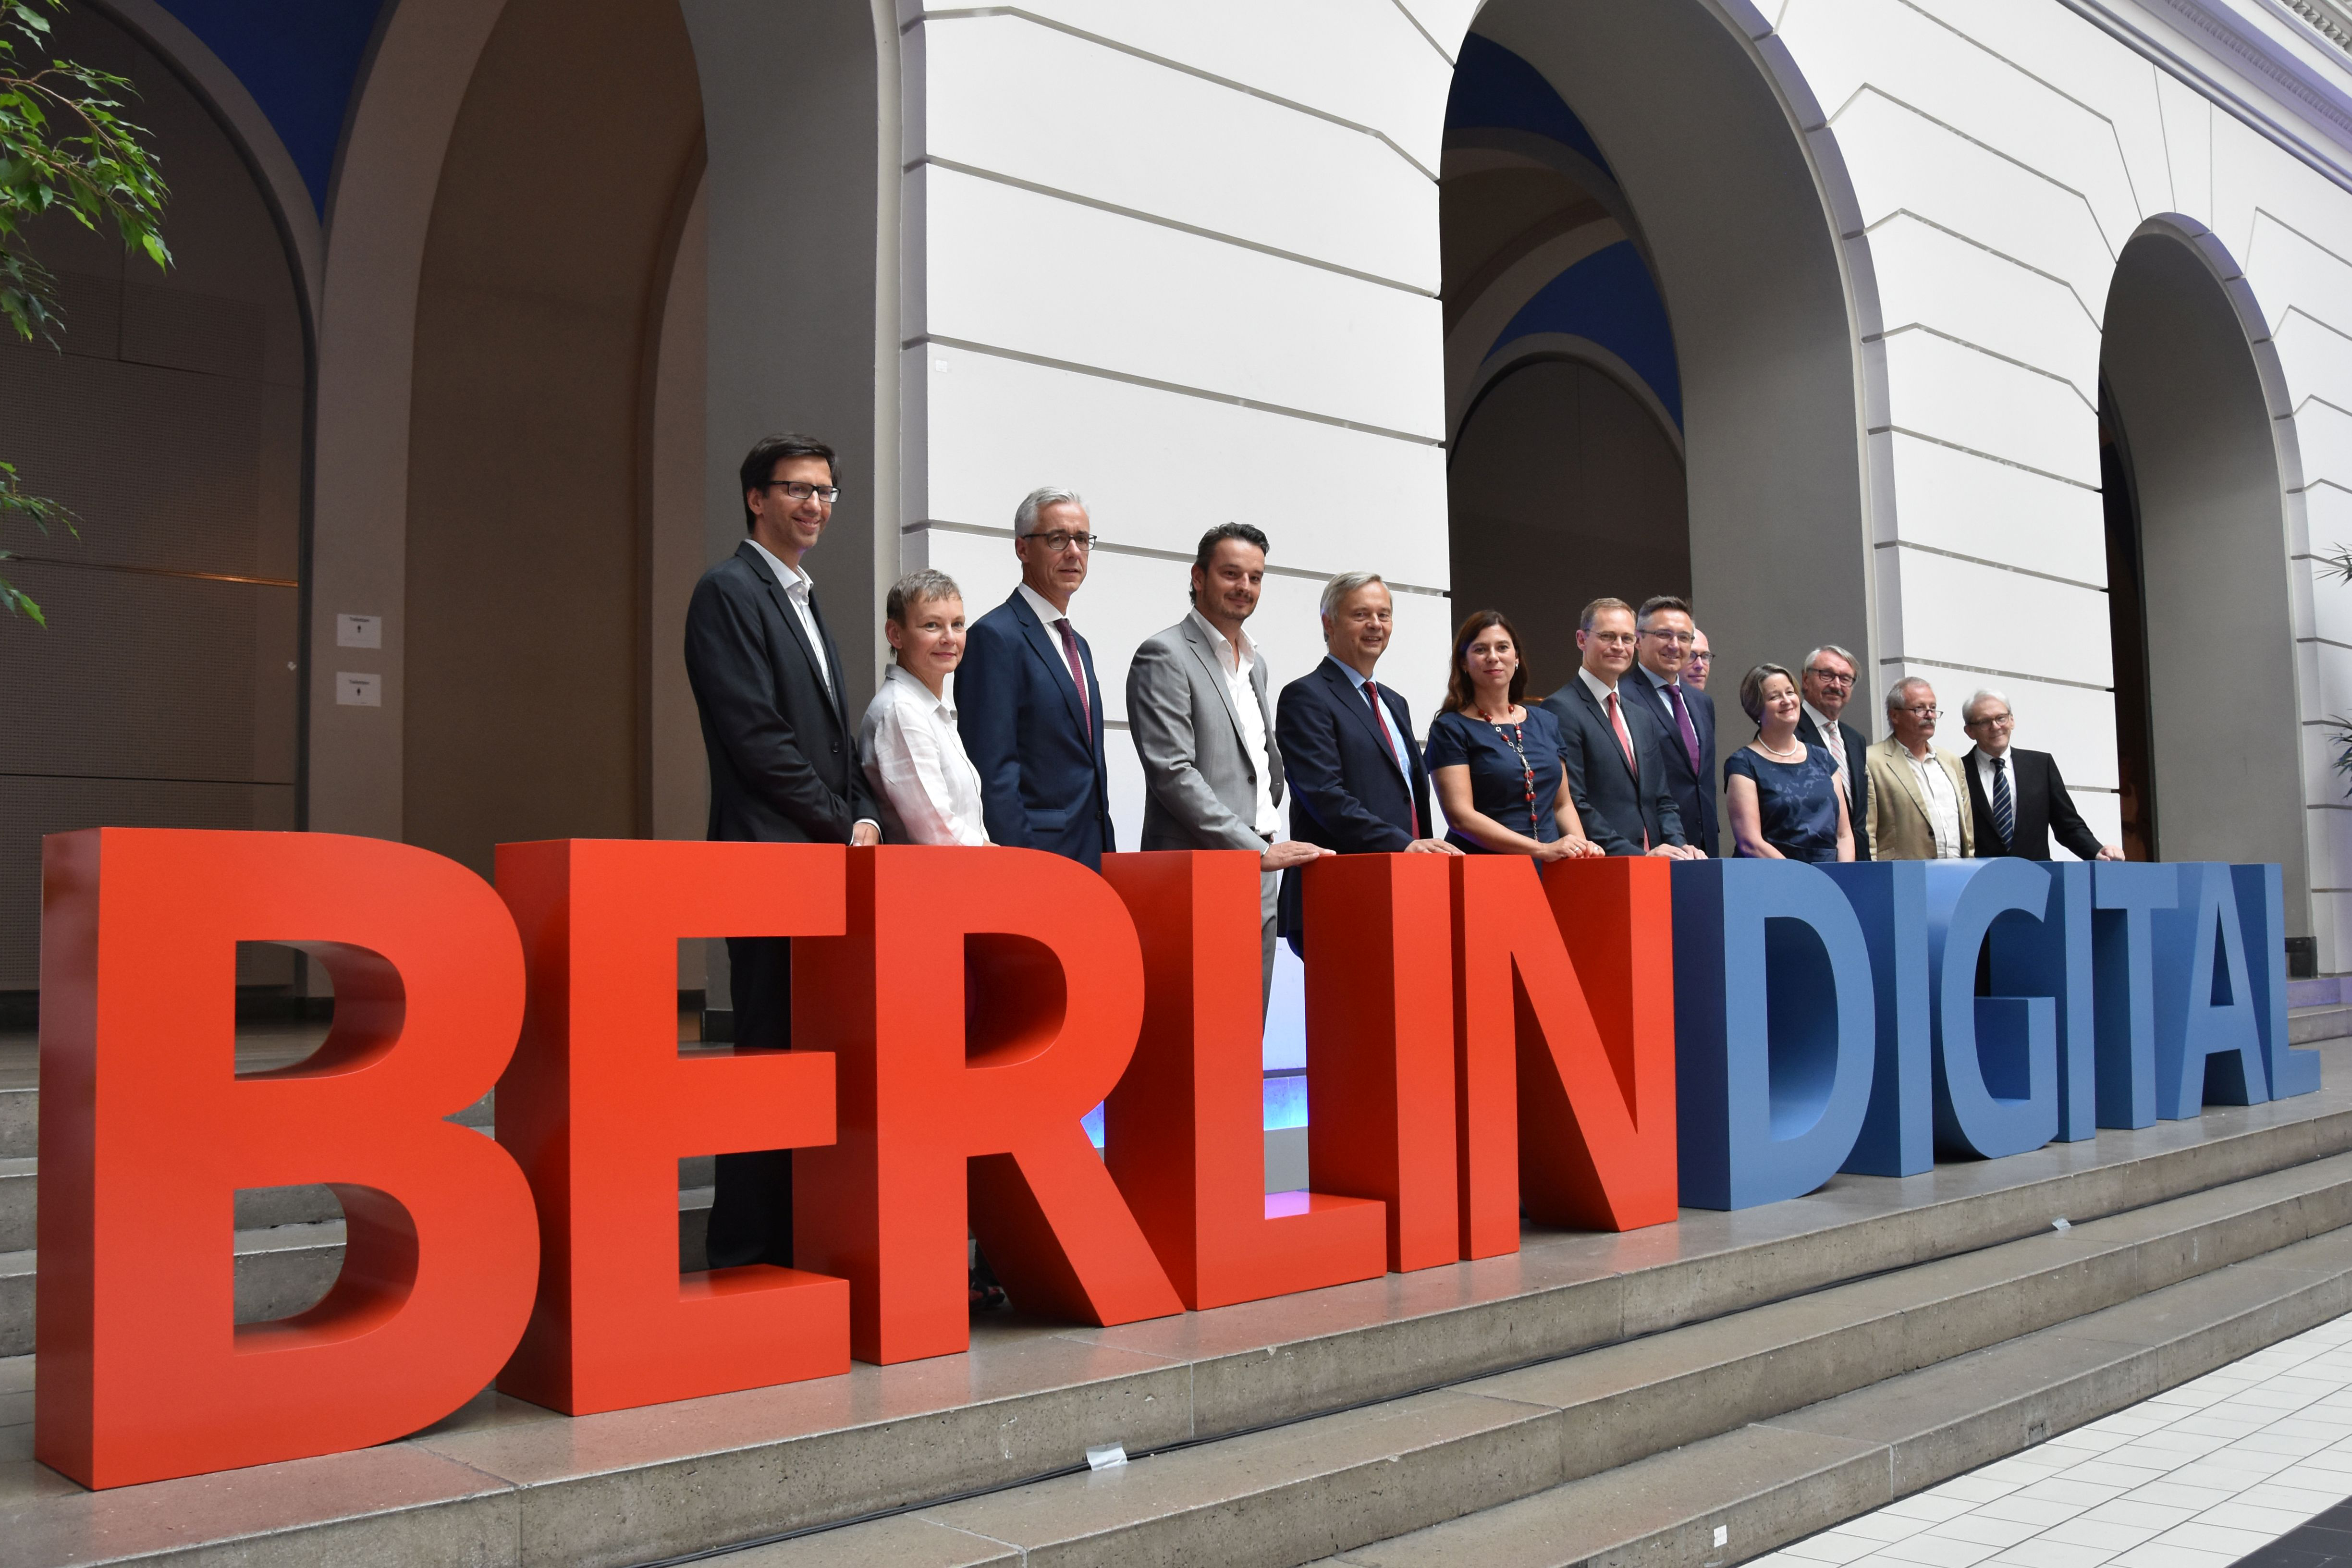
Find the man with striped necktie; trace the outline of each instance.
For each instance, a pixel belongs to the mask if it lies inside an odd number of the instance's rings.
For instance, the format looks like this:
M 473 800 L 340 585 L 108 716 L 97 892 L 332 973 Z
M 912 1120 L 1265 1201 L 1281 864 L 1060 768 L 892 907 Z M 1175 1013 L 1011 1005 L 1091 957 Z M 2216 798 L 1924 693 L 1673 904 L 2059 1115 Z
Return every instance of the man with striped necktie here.
M 1964 729 L 1976 744 L 1964 760 L 1974 824 L 1973 847 L 1977 858 L 2015 857 L 2033 860 L 2051 859 L 2053 837 L 2078 859 L 2123 860 L 2119 847 L 2101 843 L 2081 816 L 2051 754 L 2013 747 L 2015 718 L 2007 697 L 1998 689 L 1978 690 L 1962 709 Z

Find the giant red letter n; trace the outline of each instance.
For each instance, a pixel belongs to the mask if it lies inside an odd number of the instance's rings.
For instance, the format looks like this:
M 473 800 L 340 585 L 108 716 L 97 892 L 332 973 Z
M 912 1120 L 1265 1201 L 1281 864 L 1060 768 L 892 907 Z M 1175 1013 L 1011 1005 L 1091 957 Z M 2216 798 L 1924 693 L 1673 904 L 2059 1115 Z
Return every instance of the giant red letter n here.
M 1529 1219 L 1578 1228 L 1622 1231 L 1676 1218 L 1677 1180 L 1671 908 L 1668 863 L 1646 858 L 1559 861 L 1538 879 L 1530 860 L 1516 856 L 1472 856 L 1454 861 L 1463 1257 L 1481 1257 L 1517 1248 L 1522 1196 Z
M 512 1348 L 530 1308 L 539 1250 L 530 1194 L 514 1163 L 487 1136 L 445 1120 L 491 1088 L 514 1045 L 523 1001 L 523 965 L 513 925 L 490 888 L 455 862 L 393 842 L 322 835 L 97 829 L 49 837 L 45 844 L 36 1456 L 89 1486 L 109 1487 L 366 1447 L 425 1426 L 478 1393 Z M 237 1189 L 330 1183 L 346 1215 L 347 1249 L 340 1279 L 318 1306 L 285 1321 L 234 1327 L 233 1212 Z M 320 1050 L 294 1066 L 241 1076 L 236 1068 L 235 979 L 238 941 L 294 944 L 325 963 L 335 991 L 335 1023 Z

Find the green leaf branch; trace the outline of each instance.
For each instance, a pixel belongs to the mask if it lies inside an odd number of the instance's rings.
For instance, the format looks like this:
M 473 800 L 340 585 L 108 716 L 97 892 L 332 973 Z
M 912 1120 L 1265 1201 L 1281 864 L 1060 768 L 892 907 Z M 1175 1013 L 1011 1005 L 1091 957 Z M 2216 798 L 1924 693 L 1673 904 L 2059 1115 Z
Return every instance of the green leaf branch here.
M 145 129 L 124 116 L 125 100 L 138 95 L 128 79 L 68 60 L 47 58 L 53 14 L 62 14 L 65 0 L 0 0 L 0 313 L 22 342 L 45 342 L 54 347 L 65 323 L 55 279 L 30 250 L 27 228 L 41 218 L 60 213 L 94 233 L 112 229 L 126 247 L 168 269 L 172 259 L 161 230 L 168 193 Z M 26 492 L 15 465 L 0 459 L 0 529 L 28 522 L 45 535 L 56 525 L 78 534 L 74 516 L 59 503 Z M 46 626 L 37 604 L 0 577 L 0 605 Z

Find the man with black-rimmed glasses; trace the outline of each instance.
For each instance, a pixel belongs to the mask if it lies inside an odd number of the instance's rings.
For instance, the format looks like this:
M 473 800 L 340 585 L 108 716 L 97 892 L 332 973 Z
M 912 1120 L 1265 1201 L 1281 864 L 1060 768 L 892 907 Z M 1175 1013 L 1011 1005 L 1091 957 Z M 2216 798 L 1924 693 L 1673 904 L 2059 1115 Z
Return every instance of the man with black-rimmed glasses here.
M 841 654 L 826 625 L 803 558 L 820 540 L 838 495 L 833 448 L 811 437 L 787 434 L 764 438 L 747 455 L 739 474 L 747 535 L 735 552 L 705 574 L 693 593 L 686 620 L 685 658 L 705 740 L 710 795 L 708 837 L 710 840 L 870 845 L 881 841 L 878 815 L 856 757 L 855 721 L 845 707 Z M 719 1154 L 707 1246 L 709 1268 L 793 1264 L 791 1152 L 780 1150 Z M 778 1051 L 791 1047 L 791 942 L 779 937 L 728 938 L 736 1048 Z
M 1853 654 L 1835 645 L 1822 645 L 1809 652 L 1801 669 L 1801 707 L 1796 734 L 1809 744 L 1821 746 L 1831 754 L 1838 785 L 1847 795 L 1849 822 L 1853 825 L 1856 861 L 1872 858 L 1866 830 L 1871 785 L 1865 759 L 1870 743 L 1868 737 L 1841 718 L 1855 689 L 1859 666 Z

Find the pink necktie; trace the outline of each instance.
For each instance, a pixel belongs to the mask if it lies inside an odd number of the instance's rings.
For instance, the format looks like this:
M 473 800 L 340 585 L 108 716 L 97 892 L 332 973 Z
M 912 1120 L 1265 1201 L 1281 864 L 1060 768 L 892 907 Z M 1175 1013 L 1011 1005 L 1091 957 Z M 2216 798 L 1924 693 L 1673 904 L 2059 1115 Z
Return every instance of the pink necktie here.
M 1605 698 L 1612 727 L 1622 750 L 1629 770 L 1638 781 L 1639 768 L 1628 731 L 1619 708 L 1617 694 L 1612 691 Z
M 1060 637 L 1073 679 L 1076 685 L 1086 728 L 1091 733 L 1091 713 L 1087 692 L 1087 684 L 1074 630 L 1067 617 L 1063 617 L 1055 622 Z
M 1394 757 L 1397 748 L 1376 684 L 1369 679 L 1363 684 L 1363 690 L 1371 705 L 1381 738 Z M 1412 837 L 1417 840 L 1421 836 L 1416 803 L 1412 798 L 1409 776 L 1407 785 L 1409 813 L 1412 826 Z

